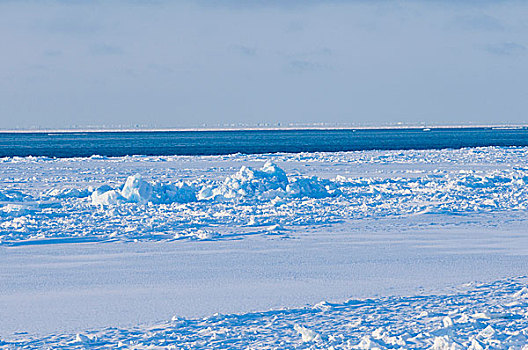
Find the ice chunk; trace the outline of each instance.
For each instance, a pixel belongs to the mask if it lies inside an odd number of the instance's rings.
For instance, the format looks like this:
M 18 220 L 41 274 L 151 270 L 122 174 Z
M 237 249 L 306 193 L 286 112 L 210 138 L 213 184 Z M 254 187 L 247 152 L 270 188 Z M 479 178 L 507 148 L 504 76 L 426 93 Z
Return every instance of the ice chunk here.
M 472 339 L 471 342 L 470 347 L 469 345 L 468 350 L 484 350 L 484 348 L 481 343 L 476 340 L 477 339 Z
M 288 179 L 284 170 L 280 168 L 276 165 L 270 161 L 267 161 L 263 166 L 261 169 L 262 172 L 268 176 L 275 179 L 277 182 L 282 183 L 287 183 Z
M 440 337 L 435 337 L 432 347 L 429 349 L 434 350 L 457 350 L 462 348 L 459 344 L 450 341 L 448 336 L 442 336 Z
M 322 198 L 327 197 L 332 195 L 333 193 L 329 191 L 327 187 L 330 181 L 326 180 L 326 181 L 318 179 L 316 176 L 311 178 L 300 178 L 293 181 L 287 185 L 286 191 L 290 197 L 299 197 Z
M 312 330 L 302 326 L 296 324 L 295 326 L 294 324 L 294 329 L 301 335 L 303 343 L 304 342 L 316 342 L 321 340 L 321 339 L 320 335 L 316 332 Z
M 198 192 L 197 196 L 197 200 L 206 200 L 211 198 L 214 196 L 213 189 L 212 187 L 205 186 Z
M 328 311 L 331 310 L 332 306 L 327 302 L 325 300 L 314 305 L 313 308 L 316 309 L 324 311 Z
M 94 342 L 96 339 L 96 337 L 94 336 L 85 335 L 81 333 L 78 333 L 76 336 L 76 342 L 88 344 Z
M 92 204 L 97 205 L 114 205 L 125 200 L 118 191 L 113 189 L 107 185 L 103 185 L 97 189 L 92 193 L 91 198 Z
M 491 318 L 489 314 L 484 312 L 479 312 L 472 315 L 473 320 L 474 319 L 489 319 Z
M 235 174 L 226 178 L 224 182 L 217 187 L 204 187 L 199 191 L 198 199 L 217 199 L 222 200 L 238 198 L 243 198 L 261 200 L 275 200 L 276 198 L 293 197 L 299 197 L 322 198 L 337 194 L 335 183 L 328 180 L 322 180 L 316 177 L 295 179 L 290 181 L 283 169 L 268 161 L 264 165 L 260 170 L 256 170 L 249 167 L 244 166 Z
M 360 343 L 353 347 L 355 349 L 370 349 L 377 350 L 375 349 L 381 350 L 383 347 L 377 342 L 367 335 L 366 335 L 364 336 L 363 336 L 360 342 Z
M 491 325 L 489 325 L 481 331 L 478 335 L 483 338 L 492 338 L 495 333 L 495 331 Z
M 443 319 L 443 324 L 445 328 L 447 328 L 453 326 L 453 324 L 454 324 L 452 320 L 449 316 L 445 316 Z
M 196 190 L 194 187 L 182 182 L 175 184 L 158 184 L 153 187 L 151 198 L 152 202 L 157 203 L 169 204 L 172 203 L 187 203 L 197 201 Z
M 144 180 L 142 178 L 140 174 L 136 174 L 128 177 L 124 186 L 121 192 L 121 196 L 126 199 L 126 201 L 135 203 L 144 204 L 148 202 L 151 198 L 153 192 L 153 188 L 151 184 Z
M 126 182 L 121 191 L 114 189 L 107 185 L 101 186 L 91 194 L 92 204 L 99 205 L 112 205 L 125 202 L 144 204 L 151 202 L 156 204 L 187 203 L 197 200 L 196 191 L 194 187 L 182 182 L 174 184 L 152 184 L 142 179 L 141 175 L 137 174 L 127 178 Z
M 255 196 L 262 195 L 270 191 L 283 191 L 286 187 L 288 183 L 288 179 L 284 171 L 274 164 L 268 161 L 264 165 L 260 170 L 255 170 L 249 167 L 242 166 L 238 173 L 227 178 L 224 182 L 222 186 L 229 198 L 232 194 L 244 196 Z
M 512 295 L 513 298 L 522 299 L 527 299 L 528 297 L 528 289 L 527 287 L 523 287 L 523 288 Z

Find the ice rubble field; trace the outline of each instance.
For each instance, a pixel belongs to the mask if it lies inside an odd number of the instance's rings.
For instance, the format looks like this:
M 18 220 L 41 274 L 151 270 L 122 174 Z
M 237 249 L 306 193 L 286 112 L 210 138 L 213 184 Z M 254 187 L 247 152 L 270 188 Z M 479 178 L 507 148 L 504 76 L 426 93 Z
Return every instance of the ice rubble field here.
M 223 315 L 219 314 L 200 319 L 186 319 L 175 317 L 170 321 L 146 327 L 122 328 L 113 327 L 100 330 L 74 334 L 62 334 L 17 341 L 0 341 L 0 348 L 15 348 L 28 349 L 37 348 L 106 349 L 112 348 L 151 349 L 224 349 L 232 348 L 249 349 L 429 349 L 437 350 L 464 349 L 528 349 L 528 291 L 526 278 L 519 277 L 486 284 L 468 284 L 451 293 L 443 295 L 423 295 L 411 297 L 390 297 L 375 299 L 353 299 L 343 303 L 320 302 L 312 307 L 277 310 L 255 313 Z
M 476 148 L 478 149 L 413 151 L 327 153 L 260 155 L 241 155 L 206 157 L 134 157 L 111 158 L 98 157 L 71 159 L 25 158 L 1 158 L 0 217 L 0 244 L 12 244 L 17 242 L 54 239 L 123 240 L 223 239 L 252 234 L 286 234 L 292 230 L 357 220 L 429 214 L 451 215 L 491 212 L 518 212 L 523 216 L 528 206 L 528 169 L 526 148 Z
M 526 238 L 528 215 L 528 148 L 491 148 L 451 150 L 385 151 L 183 157 L 143 157 L 51 159 L 26 157 L 0 159 L 0 262 L 0 307 L 0 348 L 135 348 L 139 349 L 194 348 L 449 349 L 528 349 L 528 282 L 523 275 L 528 264 Z M 468 284 L 449 292 L 419 294 L 414 288 L 411 297 L 392 296 L 344 301 L 356 286 L 374 295 L 389 283 L 442 286 L 461 275 L 467 281 L 483 277 L 489 282 Z M 238 311 L 204 317 L 180 317 L 185 309 L 175 307 L 178 301 L 198 310 L 204 301 L 219 305 L 221 296 Z M 161 323 L 124 321 L 135 307 L 146 313 L 145 301 L 152 304 L 151 314 L 160 315 L 163 307 L 180 310 L 179 316 Z M 269 305 L 266 300 L 276 298 L 281 306 L 261 313 L 239 301 L 245 298 L 256 305 Z M 295 294 L 311 300 L 333 300 L 301 308 Z M 115 316 L 120 322 L 98 322 Z

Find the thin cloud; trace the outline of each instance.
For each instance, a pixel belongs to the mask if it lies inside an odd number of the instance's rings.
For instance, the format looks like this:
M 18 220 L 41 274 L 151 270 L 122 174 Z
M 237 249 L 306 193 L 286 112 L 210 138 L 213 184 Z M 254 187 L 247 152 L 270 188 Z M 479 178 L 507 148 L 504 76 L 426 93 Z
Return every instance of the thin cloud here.
M 310 50 L 295 52 L 289 53 L 285 53 L 284 56 L 287 57 L 295 58 L 299 59 L 313 57 L 329 57 L 333 55 L 333 51 L 330 49 L 326 47 L 321 47 L 323 48 L 318 48 Z
M 511 42 L 505 42 L 501 43 L 488 45 L 484 48 L 486 52 L 496 55 L 505 56 L 509 56 L 522 54 L 526 52 L 527 48 L 523 45 L 517 43 Z
M 288 67 L 290 71 L 296 72 L 298 73 L 314 71 L 320 71 L 325 69 L 325 66 L 319 63 L 306 60 L 293 60 L 295 61 L 290 61 Z
M 77 15 L 76 18 L 56 18 L 52 20 L 45 24 L 37 24 L 38 29 L 43 29 L 52 33 L 56 33 L 72 35 L 77 35 L 81 34 L 84 35 L 97 33 L 101 31 L 101 27 L 100 23 L 92 20 L 86 19 L 80 19 Z
M 64 53 L 60 50 L 46 50 L 45 52 L 44 50 L 44 55 L 48 57 L 57 57 L 62 55 Z
M 504 25 L 497 18 L 487 15 L 478 15 L 474 16 L 458 16 L 451 22 L 451 26 L 453 26 L 459 29 L 475 31 L 501 31 L 504 29 Z
M 105 44 L 99 44 L 92 46 L 90 49 L 91 54 L 96 55 L 120 55 L 124 53 L 123 49 L 117 46 Z
M 242 45 L 234 45 L 229 48 L 231 52 L 233 52 L 243 56 L 249 56 L 253 57 L 257 55 L 257 51 L 256 48 Z

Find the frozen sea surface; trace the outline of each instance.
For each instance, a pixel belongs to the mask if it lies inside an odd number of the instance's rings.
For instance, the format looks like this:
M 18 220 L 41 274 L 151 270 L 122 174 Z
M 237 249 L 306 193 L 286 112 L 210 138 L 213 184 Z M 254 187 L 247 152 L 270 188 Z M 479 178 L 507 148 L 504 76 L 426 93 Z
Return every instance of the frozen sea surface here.
M 212 156 L 190 156 L 50 159 L 46 158 L 4 158 L 0 160 L 0 338 L 5 348 L 85 347 L 150 347 L 244 347 L 385 348 L 507 348 L 522 349 L 526 326 L 523 291 L 517 299 L 510 296 L 522 290 L 528 264 L 527 168 L 528 148 L 481 148 L 456 150 L 390 151 Z M 454 294 L 452 287 L 471 281 L 486 282 Z M 433 314 L 417 319 L 412 310 L 430 309 Z M 494 331 L 491 336 L 478 335 L 489 325 Z M 493 312 L 512 316 L 495 318 Z M 480 312 L 488 316 L 471 318 Z
M 6 245 L 42 242 L 72 241 L 133 240 L 229 239 L 257 234 L 287 234 L 292 231 L 325 225 L 395 217 L 440 215 L 445 217 L 478 213 L 515 213 L 516 217 L 525 215 L 528 204 L 528 184 L 527 148 L 482 148 L 478 149 L 410 151 L 367 151 L 363 152 L 260 155 L 143 157 L 58 159 L 38 158 L 3 158 L 0 173 L 0 244 Z

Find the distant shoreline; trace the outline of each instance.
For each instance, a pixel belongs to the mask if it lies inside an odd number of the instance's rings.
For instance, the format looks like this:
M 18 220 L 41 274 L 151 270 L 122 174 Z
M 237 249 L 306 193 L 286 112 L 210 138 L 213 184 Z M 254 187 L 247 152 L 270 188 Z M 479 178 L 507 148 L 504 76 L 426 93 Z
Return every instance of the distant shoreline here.
M 514 125 L 510 124 L 502 125 L 499 124 L 495 125 L 430 125 L 416 125 L 412 126 L 408 125 L 380 126 L 356 126 L 358 127 L 346 126 L 342 127 L 336 126 L 303 126 L 281 127 L 246 127 L 242 128 L 238 127 L 212 128 L 143 128 L 111 129 L 113 128 L 94 129 L 10 129 L 0 130 L 1 134 L 12 133 L 47 133 L 118 133 L 137 132 L 135 133 L 148 132 L 206 132 L 229 131 L 278 131 L 329 130 L 403 130 L 434 130 L 457 129 L 521 129 L 528 128 L 528 124 L 518 124 Z

